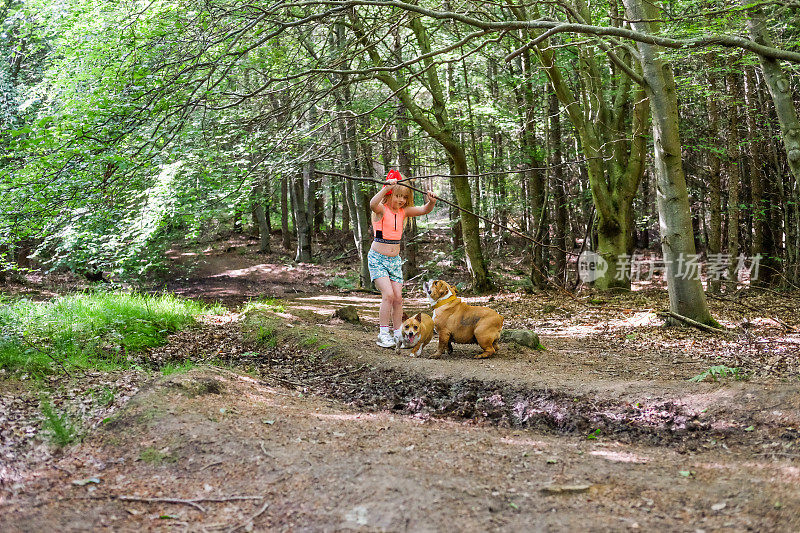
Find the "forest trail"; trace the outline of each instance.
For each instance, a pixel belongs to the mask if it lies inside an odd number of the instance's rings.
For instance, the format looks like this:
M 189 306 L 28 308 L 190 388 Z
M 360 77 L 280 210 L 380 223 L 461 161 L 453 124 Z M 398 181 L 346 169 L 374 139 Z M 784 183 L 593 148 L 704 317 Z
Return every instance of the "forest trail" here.
M 0 524 L 4 531 L 176 531 L 632 531 L 792 531 L 798 528 L 798 462 L 762 447 L 705 445 L 693 451 L 580 436 L 566 436 L 441 419 L 397 415 L 387 411 L 367 412 L 284 388 L 268 386 L 249 377 L 221 369 L 199 369 L 165 378 L 145 388 L 113 419 L 84 442 L 22 481 L 3 503 Z
M 201 328 L 181 332 L 151 357 L 229 363 L 234 369 L 202 365 L 188 372 L 148 380 L 129 402 L 77 444 L 28 469 L 20 469 L 0 494 L 0 530 L 7 531 L 243 531 L 779 531 L 800 530 L 800 385 L 797 380 L 756 377 L 748 381 L 688 382 L 742 343 L 687 330 L 664 330 L 650 314 L 616 302 L 594 306 L 513 294 L 467 299 L 497 308 L 511 328 L 534 328 L 546 348 L 544 352 L 504 343 L 494 359 L 473 360 L 478 347 L 457 345 L 453 355 L 439 360 L 401 355 L 374 345 L 377 295 L 339 291 L 324 283 L 332 276 L 313 264 L 288 268 L 229 252 L 168 287 L 178 294 L 225 302 L 233 312 L 205 319 Z M 277 336 L 277 345 L 262 353 L 243 337 L 239 304 L 260 300 L 293 337 Z M 353 325 L 330 317 L 342 305 L 356 305 L 363 324 Z M 406 305 L 408 313 L 426 308 L 418 289 L 408 286 Z M 599 322 L 598 313 L 611 313 Z

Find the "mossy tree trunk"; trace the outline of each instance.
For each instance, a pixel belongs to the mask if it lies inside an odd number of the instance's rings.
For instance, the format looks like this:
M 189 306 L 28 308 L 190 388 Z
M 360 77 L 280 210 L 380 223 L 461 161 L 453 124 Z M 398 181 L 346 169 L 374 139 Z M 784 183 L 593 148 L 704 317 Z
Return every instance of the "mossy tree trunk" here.
M 671 66 L 663 60 L 658 46 L 639 42 L 637 46 L 653 117 L 652 126 L 654 144 L 658 210 L 663 254 L 667 272 L 667 282 L 671 311 L 704 324 L 717 325 L 710 313 L 699 275 L 686 275 L 678 269 L 687 266 L 686 261 L 696 256 L 688 193 L 682 162 L 682 158 L 676 88 Z M 649 33 L 657 33 L 656 22 L 660 13 L 654 6 L 641 0 L 623 0 L 632 27 L 638 31 Z

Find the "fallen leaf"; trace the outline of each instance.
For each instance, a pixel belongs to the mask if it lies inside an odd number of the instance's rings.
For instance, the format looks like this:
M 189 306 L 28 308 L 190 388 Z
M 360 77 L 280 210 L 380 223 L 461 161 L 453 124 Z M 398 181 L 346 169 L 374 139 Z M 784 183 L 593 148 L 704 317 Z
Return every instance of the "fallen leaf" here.
M 100 479 L 96 477 L 86 478 L 88 479 L 78 480 L 73 480 L 71 484 L 79 486 L 84 486 L 90 483 L 94 483 L 98 484 L 100 483 Z
M 726 503 L 722 502 L 720 503 L 718 503 L 711 506 L 711 509 L 715 511 L 719 511 L 725 508 L 726 507 Z

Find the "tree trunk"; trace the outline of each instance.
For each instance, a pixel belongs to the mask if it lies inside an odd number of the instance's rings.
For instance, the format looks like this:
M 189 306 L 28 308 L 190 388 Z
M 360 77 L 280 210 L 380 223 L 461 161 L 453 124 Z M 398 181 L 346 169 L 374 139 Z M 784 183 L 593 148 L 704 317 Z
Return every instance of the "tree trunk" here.
M 308 233 L 308 261 L 310 261 L 312 253 L 311 249 L 316 227 L 318 209 L 317 196 L 317 187 L 319 179 L 315 172 L 316 162 L 312 160 L 303 165 L 303 178 L 304 200 L 306 207 L 306 226 Z M 308 125 L 310 129 L 316 122 L 316 107 L 312 105 L 308 114 Z
M 449 205 L 448 217 L 449 215 L 449 223 L 451 230 L 451 240 L 452 254 L 455 254 L 457 250 L 463 247 L 463 233 L 461 223 L 461 212 L 455 207 Z M 448 181 L 451 199 L 457 201 L 455 194 L 455 188 L 452 179 Z M 451 160 L 449 167 L 449 171 L 450 175 L 453 175 L 455 171 Z
M 726 76 L 726 83 L 727 93 L 730 98 L 728 105 L 727 157 L 726 164 L 727 173 L 728 207 L 727 244 L 729 257 L 727 290 L 735 292 L 737 284 L 737 266 L 740 246 L 739 237 L 740 211 L 740 202 L 739 197 L 741 177 L 740 162 L 739 134 L 740 116 L 738 102 L 741 96 L 739 80 L 730 71 Z
M 766 255 L 765 244 L 766 234 L 768 230 L 766 214 L 767 210 L 764 200 L 765 179 L 759 163 L 760 157 L 760 144 L 755 141 L 760 135 L 756 116 L 758 112 L 757 91 L 755 84 L 755 76 L 752 68 L 745 67 L 745 109 L 749 141 L 748 158 L 748 164 L 750 177 L 752 224 L 753 228 L 752 237 L 751 256 L 759 254 Z M 758 280 L 751 280 L 751 285 L 758 285 Z
M 287 176 L 282 176 L 280 180 L 281 194 L 281 237 L 283 248 L 287 251 L 291 249 L 291 240 L 289 228 L 289 189 Z
M 398 167 L 401 174 L 407 177 L 412 177 L 409 135 L 406 111 L 405 107 L 400 103 L 397 109 L 397 115 Z M 410 220 L 406 229 L 406 238 L 403 240 L 404 250 L 403 250 L 405 261 L 403 265 L 404 271 L 404 279 L 409 279 L 415 277 L 419 272 L 417 254 L 419 246 L 417 241 L 418 229 L 416 216 Z
M 550 175 L 554 199 L 555 223 L 554 248 L 553 252 L 554 260 L 554 278 L 558 284 L 564 286 L 566 279 L 567 251 L 571 249 L 568 243 L 567 234 L 568 215 L 562 163 L 561 144 L 561 133 L 558 98 L 551 91 L 548 98 L 549 108 L 549 129 Z
M 349 233 L 351 228 L 350 229 L 351 220 L 349 206 L 345 198 L 345 182 L 344 178 L 340 183 L 337 178 L 339 186 L 334 189 L 334 191 L 338 190 L 341 194 L 341 229 L 343 233 Z
M 411 152 L 408 111 L 402 100 L 398 97 L 395 117 L 397 128 L 397 152 L 398 170 L 404 177 L 412 177 Z M 403 271 L 404 281 L 416 276 L 419 272 L 417 254 L 419 246 L 417 241 L 418 229 L 416 216 L 410 220 L 405 231 L 406 238 L 401 243 L 401 252 L 404 256 Z M 394 32 L 394 59 L 396 63 L 401 63 L 403 59 L 401 34 L 399 30 Z M 398 79 L 399 83 L 405 83 L 402 72 L 398 72 Z
M 369 230 L 370 226 L 369 213 L 362 208 L 365 200 L 360 183 L 345 179 L 344 186 L 344 198 L 352 220 L 352 233 L 359 260 L 359 286 L 366 289 L 370 288 L 372 284 L 369 273 L 367 256 L 370 246 L 370 239 Z M 339 117 L 338 123 L 340 132 L 343 158 L 345 166 L 345 172 L 349 175 L 361 176 L 361 166 L 359 160 L 357 147 L 355 118 L 342 112 Z M 346 85 L 343 90 L 344 101 L 350 101 L 349 86 Z
M 800 121 L 794 103 L 791 85 L 779 62 L 774 59 L 759 56 L 759 63 L 763 72 L 765 81 L 774 104 L 780 128 L 789 167 L 794 180 L 796 189 L 792 195 L 794 200 L 792 209 L 795 227 L 787 227 L 787 253 L 790 264 L 787 276 L 792 283 L 800 282 L 800 261 L 798 261 L 798 250 L 800 246 L 800 208 L 796 203 L 800 195 Z M 748 9 L 748 29 L 753 40 L 762 45 L 772 46 L 763 12 L 759 7 Z M 749 0 L 741 0 L 744 6 L 752 5 Z
M 663 60 L 658 47 L 640 41 L 637 45 L 653 118 L 653 132 L 659 215 L 663 254 L 667 272 L 667 282 L 671 311 L 704 324 L 717 325 L 709 311 L 699 275 L 677 271 L 680 266 L 686 266 L 686 261 L 696 257 L 688 194 L 681 156 L 677 97 L 672 67 Z M 658 19 L 659 14 L 652 4 L 646 4 L 641 0 L 623 0 L 631 25 L 635 30 L 648 33 L 658 32 L 657 24 L 651 21 Z
M 461 211 L 460 219 L 463 241 L 465 246 L 467 266 L 472 278 L 474 290 L 478 292 L 488 292 L 492 287 L 485 266 L 482 251 L 478 222 L 478 218 L 471 213 L 474 209 L 472 203 L 471 190 L 467 176 L 468 172 L 466 160 L 466 155 L 463 150 L 454 150 L 453 166 L 454 174 L 450 178 L 458 205 L 463 209 L 470 212 Z
M 771 286 L 780 273 L 781 263 L 778 247 L 783 231 L 782 206 L 779 201 L 778 182 L 782 183 L 782 177 L 779 172 L 777 140 L 774 135 L 771 108 L 767 106 L 768 90 L 764 84 L 758 83 L 757 79 L 761 72 L 753 69 L 752 72 L 756 80 L 753 85 L 757 106 L 758 117 L 763 117 L 759 124 L 765 124 L 766 128 L 762 133 L 764 140 L 761 144 L 760 168 L 763 176 L 763 199 L 762 203 L 764 223 L 763 246 L 764 254 L 760 261 L 759 277 L 756 281 L 756 285 L 766 287 Z
M 295 262 L 310 262 L 312 257 L 311 248 L 311 229 L 309 225 L 308 207 L 306 203 L 306 199 L 305 178 L 307 174 L 307 165 L 304 165 L 303 170 L 297 173 L 294 178 L 290 190 L 293 211 L 294 217 L 297 242 L 295 258 Z
M 718 262 L 721 257 L 722 243 L 721 186 L 720 169 L 722 164 L 716 151 L 711 150 L 707 152 L 709 159 L 708 192 L 709 214 L 707 251 L 707 263 Z M 718 96 L 721 92 L 717 85 L 717 79 L 713 72 L 713 56 L 707 55 L 707 75 L 710 92 L 707 99 L 709 138 L 713 141 L 719 138 L 719 110 L 717 102 Z M 715 270 L 709 273 L 708 282 L 708 290 L 714 293 L 720 293 L 721 283 L 719 272 Z
M 345 199 L 348 204 L 350 212 L 356 214 L 353 226 L 353 234 L 356 248 L 360 259 L 359 264 L 359 281 L 360 287 L 366 289 L 371 287 L 372 283 L 369 272 L 368 265 L 367 256 L 370 246 L 369 223 L 369 215 L 362 207 L 364 199 L 364 195 L 359 184 L 355 183 L 350 180 L 346 180 L 345 184 Z
M 533 85 L 531 80 L 535 76 L 531 54 L 527 51 L 522 54 L 522 68 L 525 81 L 522 85 L 523 97 L 525 104 L 523 115 L 524 119 L 522 136 L 523 162 L 530 169 L 526 172 L 528 180 L 531 223 L 530 231 L 538 242 L 533 242 L 532 249 L 531 280 L 534 287 L 543 288 L 547 285 L 547 269 L 544 262 L 544 249 L 541 244 L 541 233 L 543 228 L 539 225 L 543 220 L 545 208 L 545 174 L 540 168 L 544 166 L 542 160 L 537 157 L 536 122 L 535 112 L 536 104 Z
M 270 244 L 270 229 L 264 207 L 264 187 L 259 182 L 253 189 L 252 199 L 253 203 L 253 215 L 258 227 L 260 239 L 259 249 L 259 253 L 263 254 L 267 254 L 271 253 Z

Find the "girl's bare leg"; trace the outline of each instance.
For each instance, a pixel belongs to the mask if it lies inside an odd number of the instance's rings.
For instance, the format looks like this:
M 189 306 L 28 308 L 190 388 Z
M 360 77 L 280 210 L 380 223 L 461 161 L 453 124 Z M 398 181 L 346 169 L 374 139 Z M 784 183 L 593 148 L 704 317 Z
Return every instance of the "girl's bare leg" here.
M 381 277 L 374 280 L 375 285 L 381 293 L 382 298 L 379 310 L 379 325 L 384 326 L 391 326 L 394 322 L 394 304 L 395 292 L 393 286 L 394 283 L 387 277 Z
M 402 283 L 391 281 L 391 285 L 393 294 L 392 315 L 391 315 L 393 327 L 395 331 L 401 329 L 402 325 L 403 302 L 402 291 Z

